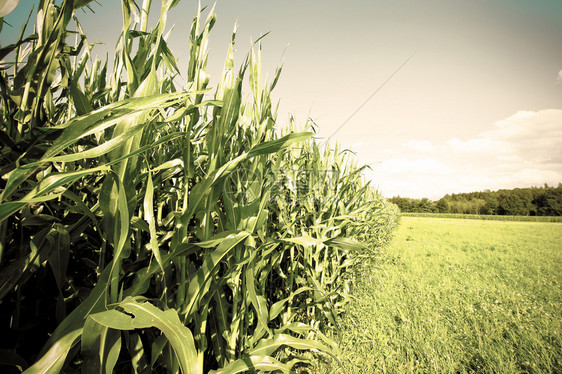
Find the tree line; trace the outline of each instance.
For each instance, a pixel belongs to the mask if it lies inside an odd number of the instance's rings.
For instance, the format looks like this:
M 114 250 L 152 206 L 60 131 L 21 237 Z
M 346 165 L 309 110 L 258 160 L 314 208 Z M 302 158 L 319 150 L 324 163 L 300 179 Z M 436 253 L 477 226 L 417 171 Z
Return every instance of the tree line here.
M 542 187 L 538 187 L 507 189 L 466 193 L 448 194 L 436 201 L 432 201 L 427 198 L 417 199 L 396 196 L 389 200 L 397 205 L 402 212 L 439 213 L 456 213 L 467 214 L 500 215 L 545 216 L 562 216 L 562 183 L 555 188 L 546 184 Z

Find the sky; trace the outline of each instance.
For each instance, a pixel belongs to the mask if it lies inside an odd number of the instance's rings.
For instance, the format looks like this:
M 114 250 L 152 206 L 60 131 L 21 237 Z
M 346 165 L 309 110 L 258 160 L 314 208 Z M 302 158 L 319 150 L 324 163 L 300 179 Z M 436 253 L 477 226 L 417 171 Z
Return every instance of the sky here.
M 234 23 L 238 21 L 236 58 L 240 64 L 253 41 L 269 31 L 262 43 L 263 70 L 272 77 L 277 66 L 283 64 L 283 73 L 273 96 L 279 101 L 278 126 L 283 127 L 292 113 L 301 125 L 310 117 L 317 125 L 317 141 L 337 142 L 355 153 L 359 163 L 372 166 L 364 175 L 386 197 L 397 196 L 437 200 L 445 194 L 520 187 L 555 185 L 562 182 L 562 0 L 397 0 L 299 1 L 217 0 L 216 5 L 217 22 L 211 34 L 208 71 L 214 76 L 220 75 Z M 100 0 L 92 6 L 95 13 L 81 11 L 77 14 L 90 40 L 105 42 L 96 49 L 101 57 L 113 49 L 121 28 L 119 0 Z M 188 45 L 187 37 L 192 17 L 197 7 L 196 1 L 182 0 L 168 17 L 168 27 L 175 25 L 168 42 L 184 75 L 187 68 Z M 14 12 L 5 18 L 7 22 L 18 25 L 34 1 L 23 0 Z M 16 32 L 5 26 L 0 39 L 2 43 L 13 42 Z M 214 2 L 202 1 L 202 6 L 212 6 Z M 159 7 L 159 1 L 153 0 L 153 7 Z

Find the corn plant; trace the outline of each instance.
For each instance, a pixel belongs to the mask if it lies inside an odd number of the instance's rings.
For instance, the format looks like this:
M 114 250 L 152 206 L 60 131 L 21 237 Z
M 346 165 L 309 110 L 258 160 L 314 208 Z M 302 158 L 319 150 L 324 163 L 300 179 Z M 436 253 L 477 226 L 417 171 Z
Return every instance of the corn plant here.
M 1 363 L 33 374 L 75 370 L 94 373 L 126 370 L 135 372 L 234 373 L 259 370 L 290 372 L 307 361 L 301 352 L 312 350 L 337 357 L 337 347 L 324 333 L 338 322 L 353 275 L 354 264 L 388 236 L 397 212 L 361 178 L 359 169 L 344 152 L 318 147 L 310 131 L 296 132 L 292 123 L 285 132 L 276 131 L 277 113 L 270 97 L 282 69 L 278 69 L 271 84 L 262 80 L 259 41 L 253 44 L 245 60 L 235 69 L 234 51 L 235 27 L 222 74 L 213 90 L 207 70 L 208 36 L 216 20 L 214 12 L 199 9 L 192 22 L 189 37 L 189 58 L 184 87 L 178 88 L 174 78 L 182 73 L 164 38 L 167 14 L 179 0 L 161 1 L 159 22 L 151 29 L 147 23 L 152 1 L 122 0 L 123 25 L 112 64 L 97 59 L 75 13 L 90 1 L 39 1 L 35 31 L 27 37 L 29 20 L 23 24 L 19 40 L 1 49 L 1 87 L 2 147 L 0 170 L 0 315 L 4 338 Z M 331 171 L 331 177 L 313 173 L 295 178 L 297 171 Z M 246 98 L 241 86 L 247 81 L 251 90 Z M 306 197 L 294 182 L 305 187 Z

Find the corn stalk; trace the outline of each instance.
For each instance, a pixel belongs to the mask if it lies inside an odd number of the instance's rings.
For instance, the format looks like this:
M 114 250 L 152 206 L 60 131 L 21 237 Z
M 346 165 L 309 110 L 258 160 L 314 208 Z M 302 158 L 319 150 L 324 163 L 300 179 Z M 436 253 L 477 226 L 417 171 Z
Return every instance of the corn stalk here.
M 34 34 L 26 37 L 27 21 L 17 42 L 1 49 L 3 62 L 0 76 L 2 129 L 0 216 L 0 317 L 9 328 L 5 335 L 15 342 L 4 352 L 10 363 L 29 373 L 51 373 L 75 369 L 95 373 L 125 370 L 137 372 L 230 373 L 259 370 L 289 372 L 305 361 L 301 353 L 310 349 L 337 357 L 337 346 L 323 334 L 336 324 L 350 289 L 355 264 L 389 236 L 397 211 L 361 178 L 361 170 L 345 152 L 316 145 L 310 131 L 296 132 L 292 122 L 284 132 L 276 131 L 277 113 L 270 97 L 282 69 L 278 69 L 271 84 L 262 79 L 259 42 L 252 45 L 246 59 L 235 69 L 234 51 L 235 27 L 222 74 L 213 90 L 207 70 L 208 38 L 216 19 L 214 12 L 200 9 L 193 19 L 189 37 L 190 54 L 184 87 L 178 88 L 173 78 L 182 73 L 164 38 L 167 14 L 179 1 L 162 1 L 157 26 L 148 28 L 149 0 L 139 6 L 132 0 L 122 0 L 123 26 L 112 64 L 97 59 L 75 13 L 89 1 L 43 1 L 39 4 Z M 243 96 L 243 82 L 249 82 L 250 97 Z

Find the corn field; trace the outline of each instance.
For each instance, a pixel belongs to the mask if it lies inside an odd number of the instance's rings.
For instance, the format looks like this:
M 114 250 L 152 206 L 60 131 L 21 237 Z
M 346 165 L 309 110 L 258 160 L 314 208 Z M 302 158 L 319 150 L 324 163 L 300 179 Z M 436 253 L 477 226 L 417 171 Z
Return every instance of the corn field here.
M 315 143 L 310 125 L 298 133 L 293 119 L 281 129 L 271 95 L 282 69 L 278 69 L 271 83 L 262 78 L 259 41 L 251 45 L 246 57 L 237 69 L 234 58 L 235 28 L 222 72 L 213 88 L 207 68 L 208 40 L 216 18 L 213 10 L 199 9 L 190 26 L 188 66 L 181 69 L 165 40 L 167 14 L 179 0 L 162 1 L 159 20 L 153 28 L 147 24 L 152 1 L 121 0 L 123 27 L 112 60 L 99 60 L 75 13 L 92 0 L 39 1 L 36 20 L 21 25 L 20 39 L 0 48 L 1 121 L 0 198 L 0 371 L 5 372 L 52 373 L 81 371 L 85 373 L 135 372 L 232 373 L 263 371 L 292 372 L 308 363 L 307 350 L 337 358 L 339 350 L 326 333 L 337 325 L 354 280 L 354 269 L 388 238 L 397 218 L 397 209 L 361 178 L 361 171 L 347 151 Z M 180 74 L 187 83 L 181 88 L 174 81 Z

